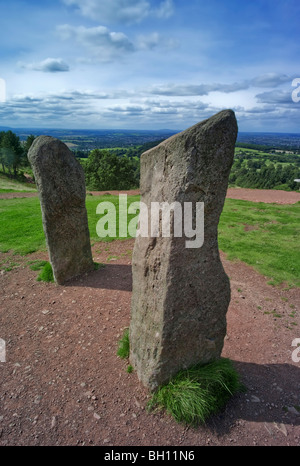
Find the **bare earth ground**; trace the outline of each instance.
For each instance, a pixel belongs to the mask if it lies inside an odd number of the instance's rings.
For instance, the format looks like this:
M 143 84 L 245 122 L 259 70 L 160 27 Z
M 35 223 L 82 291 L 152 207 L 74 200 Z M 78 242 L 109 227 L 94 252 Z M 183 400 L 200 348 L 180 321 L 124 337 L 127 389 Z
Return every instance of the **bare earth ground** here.
M 228 188 L 227 195 L 228 198 L 237 199 L 247 200 L 255 202 L 275 203 L 280 204 L 292 204 L 300 201 L 300 192 L 290 192 L 278 190 L 247 189 L 245 188 Z M 140 190 L 132 190 L 130 191 L 104 191 L 90 192 L 90 194 L 95 195 L 101 195 L 108 194 L 117 195 L 123 193 L 130 195 L 138 195 Z M 0 198 L 12 198 L 33 197 L 37 196 L 37 193 L 23 193 L 17 192 L 15 193 L 6 193 L 0 194 Z
M 145 408 L 150 395 L 139 382 L 135 373 L 126 373 L 127 363 L 116 356 L 118 342 L 130 320 L 131 280 L 131 255 L 134 239 L 98 244 L 93 247 L 94 260 L 106 266 L 62 286 L 35 281 L 38 273 L 29 269 L 28 261 L 38 259 L 48 259 L 47 254 L 42 252 L 23 257 L 14 256 L 10 253 L 0 255 L 2 261 L 12 259 L 19 266 L 0 275 L 0 337 L 6 341 L 6 362 L 0 363 L 0 446 L 33 445 L 175 446 L 230 445 L 300 446 L 300 362 L 292 361 L 293 339 L 300 338 L 299 289 L 269 286 L 266 279 L 241 262 L 231 262 L 221 253 L 224 267 L 231 280 L 232 298 L 227 317 L 228 327 L 222 356 L 232 359 L 248 391 L 234 397 L 220 414 L 211 418 L 206 426 L 191 428 L 178 424 L 164 412 L 150 413 Z

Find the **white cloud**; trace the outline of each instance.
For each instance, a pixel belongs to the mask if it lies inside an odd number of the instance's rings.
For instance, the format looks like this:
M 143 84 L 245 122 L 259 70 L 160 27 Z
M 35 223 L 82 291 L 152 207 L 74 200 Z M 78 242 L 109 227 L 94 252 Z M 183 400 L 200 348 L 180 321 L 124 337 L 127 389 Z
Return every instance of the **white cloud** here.
M 174 11 L 174 9 L 173 0 L 164 0 L 160 5 L 154 12 L 155 15 L 160 18 L 167 18 L 173 15 Z
M 271 129 L 274 123 L 274 128 L 286 121 L 292 121 L 293 125 L 299 117 L 300 107 L 291 101 L 291 89 L 268 89 L 257 95 L 256 88 L 253 84 L 259 77 L 245 81 L 241 80 L 232 84 L 226 83 L 212 83 L 186 84 L 175 83 L 146 87 L 117 88 L 98 87 L 84 88 L 79 84 L 73 83 L 74 88 L 69 88 L 57 90 L 18 94 L 8 99 L 0 108 L 0 119 L 12 125 L 17 121 L 19 126 L 26 126 L 27 122 L 32 121 L 31 125 L 55 127 L 109 128 L 118 126 L 122 128 L 150 128 L 165 127 L 179 129 L 190 126 L 206 118 L 224 108 L 232 108 L 236 111 L 240 124 L 256 128 L 268 121 L 266 128 Z M 284 79 L 277 75 L 273 81 L 274 85 Z M 271 81 L 265 80 L 265 86 L 270 85 Z M 246 88 L 246 92 L 239 90 Z M 65 33 L 70 32 L 66 28 Z
M 269 88 L 274 87 L 280 86 L 282 84 L 293 81 L 291 77 L 283 74 L 273 73 L 269 73 L 267 74 L 258 76 L 251 80 L 250 83 L 255 87 Z
M 160 34 L 156 32 L 146 36 L 140 36 L 138 39 L 139 44 L 139 48 L 144 49 L 152 49 L 156 48 L 159 44 L 161 39 Z
M 212 92 L 217 92 L 232 93 L 241 90 L 247 89 L 250 85 L 246 82 L 240 82 L 242 83 L 224 84 L 217 83 L 207 84 L 172 84 L 160 86 L 151 87 L 148 92 L 155 95 L 176 96 L 202 96 L 207 95 Z
M 124 23 L 128 24 L 137 23 L 141 21 L 150 15 L 160 18 L 167 18 L 173 14 L 173 0 L 165 0 L 156 8 L 152 8 L 150 1 L 144 0 L 62 0 L 66 5 L 77 7 L 82 15 L 91 19 L 105 23 Z
M 153 86 L 148 89 L 148 94 L 167 96 L 204 96 L 214 92 L 218 92 L 228 94 L 257 87 L 264 88 L 275 88 L 285 83 L 292 83 L 292 77 L 285 75 L 273 73 L 254 77 L 253 79 L 245 80 L 228 84 L 222 83 L 181 84 L 176 84 L 172 83 L 163 85 Z M 280 101 L 287 100 L 287 93 L 283 93 L 283 91 L 277 91 L 277 94 L 275 94 L 270 97 L 268 92 L 256 96 L 262 99 L 267 98 L 271 99 L 275 98 L 274 103 L 278 98 Z M 145 48 L 152 45 L 154 47 L 159 41 L 159 37 L 153 36 L 151 41 L 151 35 L 149 38 L 149 42 L 145 39 L 144 43 L 141 37 L 141 44 L 143 44 Z M 260 101 L 265 102 L 265 99 Z
M 69 71 L 69 66 L 65 61 L 60 58 L 48 58 L 40 62 L 25 64 L 26 63 L 19 62 L 19 66 L 26 69 L 30 70 L 46 72 L 52 73 L 61 72 L 65 72 Z
M 66 24 L 57 27 L 58 32 L 63 40 L 75 40 L 78 44 L 87 48 L 92 55 L 96 56 L 101 61 L 108 61 L 124 54 L 125 53 L 129 53 L 134 51 L 134 46 L 127 36 L 121 32 L 111 32 L 106 26 L 100 26 L 88 28 L 84 26 L 79 26 L 77 27 Z
M 292 100 L 292 91 L 274 90 L 273 91 L 261 93 L 261 94 L 256 95 L 257 100 L 261 103 L 272 104 L 281 104 L 294 106 L 294 104 Z
M 148 35 L 141 35 L 138 37 L 137 44 L 137 48 L 141 49 L 142 50 L 153 50 L 159 47 L 163 48 L 164 49 L 174 49 L 178 47 L 179 45 L 178 41 L 173 39 L 163 37 L 158 32 L 154 32 Z

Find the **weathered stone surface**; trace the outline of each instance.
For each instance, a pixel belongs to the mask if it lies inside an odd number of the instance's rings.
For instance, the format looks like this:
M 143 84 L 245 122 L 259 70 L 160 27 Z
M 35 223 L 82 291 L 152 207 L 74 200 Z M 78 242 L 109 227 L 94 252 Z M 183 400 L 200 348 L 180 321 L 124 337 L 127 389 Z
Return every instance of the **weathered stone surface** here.
M 156 147 L 144 153 L 141 158 L 141 201 L 147 205 L 150 212 L 150 202 L 192 202 L 195 211 L 195 202 L 204 202 L 204 242 L 201 248 L 186 248 L 186 237 L 137 237 L 135 241 L 132 269 L 133 273 L 133 286 L 130 331 L 130 360 L 143 384 L 152 390 L 165 383 L 180 370 L 200 362 L 205 363 L 220 357 L 226 332 L 226 314 L 230 300 L 230 284 L 219 257 L 217 233 L 219 218 L 222 211 L 228 184 L 228 179 L 234 156 L 234 150 L 237 134 L 237 122 L 233 111 L 225 110 L 168 139 Z
M 47 136 L 41 136 L 35 139 L 28 154 L 28 158 L 33 170 L 40 200 L 43 224 L 50 260 L 53 270 L 55 281 L 61 284 L 74 277 L 80 275 L 93 269 L 93 263 L 85 202 L 86 193 L 84 173 L 82 168 L 72 153 L 64 143 L 57 139 Z

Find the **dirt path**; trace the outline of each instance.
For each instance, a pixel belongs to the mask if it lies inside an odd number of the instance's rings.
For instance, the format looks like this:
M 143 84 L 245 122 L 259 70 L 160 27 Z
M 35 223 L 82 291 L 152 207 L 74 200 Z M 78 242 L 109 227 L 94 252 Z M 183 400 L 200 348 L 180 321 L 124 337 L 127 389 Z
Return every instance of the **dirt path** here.
M 275 203 L 282 204 L 291 204 L 296 203 L 300 201 L 300 192 L 290 192 L 278 190 L 262 190 L 239 188 L 229 188 L 227 192 L 227 198 L 247 200 L 255 202 Z M 33 197 L 37 196 L 37 193 L 4 193 L 0 194 L 0 199 L 21 198 L 29 197 Z M 110 194 L 117 195 L 122 193 L 135 195 L 139 195 L 139 190 L 132 190 L 130 191 L 105 191 L 89 192 L 93 195 L 97 195 Z
M 19 266 L 0 275 L 0 337 L 6 341 L 6 362 L 0 363 L 0 445 L 51 445 L 160 446 L 235 445 L 300 445 L 300 362 L 292 361 L 293 340 L 300 337 L 300 319 L 299 314 L 300 290 L 276 288 L 266 284 L 267 280 L 242 263 L 229 262 L 222 253 L 223 264 L 231 280 L 232 297 L 228 315 L 228 331 L 222 356 L 232 358 L 248 390 L 231 400 L 224 411 L 210 420 L 207 426 L 194 429 L 179 425 L 165 413 L 148 413 L 146 409 L 148 394 L 138 381 L 135 373 L 126 373 L 127 363 L 116 356 L 118 342 L 130 319 L 131 279 L 131 253 L 134 242 L 130 240 L 96 244 L 93 249 L 94 260 L 106 266 L 65 286 L 36 282 L 37 273 L 29 269 L 28 261 L 48 257 L 41 253 L 23 257 L 2 254 L 2 261 L 12 259 Z
M 238 199 L 246 200 L 256 202 L 274 203 L 281 204 L 292 204 L 300 202 L 300 192 L 290 192 L 279 190 L 248 189 L 244 188 L 229 188 L 227 192 L 227 198 Z

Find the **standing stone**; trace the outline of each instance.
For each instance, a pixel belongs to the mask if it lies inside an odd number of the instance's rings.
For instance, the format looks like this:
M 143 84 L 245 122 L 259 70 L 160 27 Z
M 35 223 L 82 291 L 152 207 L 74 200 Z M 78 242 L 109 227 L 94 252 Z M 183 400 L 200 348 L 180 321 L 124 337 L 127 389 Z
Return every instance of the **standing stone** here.
M 47 246 L 55 280 L 59 285 L 70 279 L 93 269 L 93 263 L 85 202 L 86 193 L 84 173 L 81 166 L 67 146 L 57 139 L 47 136 L 40 136 L 34 140 L 27 156 L 32 167 L 39 195 L 42 213 L 43 228 L 45 233 Z
M 149 213 L 151 202 L 181 203 L 192 202 L 194 213 L 196 202 L 204 202 L 204 242 L 201 248 L 186 248 L 186 236 L 156 237 L 136 237 L 132 262 L 133 286 L 130 331 L 130 360 L 141 382 L 152 390 L 165 383 L 180 370 L 187 368 L 196 363 L 206 363 L 220 357 L 226 333 L 226 314 L 230 300 L 230 282 L 224 271 L 219 255 L 217 233 L 219 218 L 223 208 L 227 189 L 230 170 L 233 162 L 235 145 L 237 134 L 237 124 L 234 112 L 230 110 L 225 110 L 168 139 L 141 156 L 141 201 L 147 205 Z

